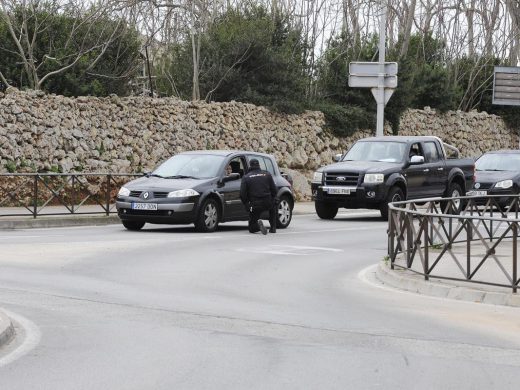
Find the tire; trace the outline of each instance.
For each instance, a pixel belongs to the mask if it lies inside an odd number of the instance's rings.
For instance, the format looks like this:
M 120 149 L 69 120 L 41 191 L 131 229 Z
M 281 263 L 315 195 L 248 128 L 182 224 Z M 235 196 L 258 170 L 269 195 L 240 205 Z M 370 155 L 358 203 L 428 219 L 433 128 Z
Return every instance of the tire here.
M 135 221 L 122 221 L 123 226 L 128 230 L 133 231 L 138 231 L 142 229 L 142 228 L 145 224 L 145 222 Z
M 315 201 L 315 209 L 317 214 L 319 218 L 327 220 L 332 220 L 337 214 L 338 210 L 338 206 L 334 204 L 323 202 Z
M 213 232 L 217 229 L 220 218 L 220 211 L 217 202 L 213 199 L 210 198 L 205 200 L 199 210 L 195 223 L 195 227 L 198 232 Z
M 278 204 L 277 211 L 277 215 L 276 226 L 280 229 L 284 229 L 288 227 L 292 219 L 292 203 L 288 196 L 282 196 Z
M 404 201 L 405 199 L 403 192 L 400 187 L 394 186 L 389 191 L 387 195 L 386 200 L 381 204 L 380 209 L 381 216 L 383 220 L 387 221 L 389 217 L 389 211 L 388 204 L 391 203 L 400 201 Z
M 454 206 L 451 202 L 445 201 L 441 202 L 441 209 L 443 213 L 448 214 L 453 214 L 457 215 L 460 214 L 463 208 L 463 202 L 460 200 L 454 202 Z M 451 182 L 449 186 L 445 197 L 449 198 L 463 196 L 464 194 L 459 184 Z

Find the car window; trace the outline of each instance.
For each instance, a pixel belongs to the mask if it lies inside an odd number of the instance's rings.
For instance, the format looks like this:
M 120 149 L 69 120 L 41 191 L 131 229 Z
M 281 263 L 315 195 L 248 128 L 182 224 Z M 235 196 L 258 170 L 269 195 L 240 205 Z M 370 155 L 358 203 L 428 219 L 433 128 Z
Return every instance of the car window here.
M 426 162 L 435 162 L 439 160 L 439 156 L 437 148 L 435 143 L 433 142 L 425 142 L 424 145 L 424 157 Z
M 409 155 L 410 159 L 413 156 L 422 156 L 424 157 L 421 146 L 419 143 L 415 143 L 411 145 Z
M 247 157 L 248 165 L 250 165 L 250 161 L 253 159 L 257 159 L 259 161 L 260 169 L 263 170 L 269 170 L 267 165 L 266 164 L 266 160 L 261 156 L 250 155 L 248 156 Z M 272 170 L 272 165 L 271 168 Z M 271 172 L 270 170 L 269 172 Z
M 274 176 L 275 174 L 275 172 L 272 160 L 269 158 L 264 158 L 266 169 L 269 172 Z
M 355 143 L 343 158 L 342 161 L 370 161 L 393 162 L 398 162 L 403 160 L 404 155 L 406 148 L 406 144 L 401 142 L 379 141 L 364 141 Z
M 475 163 L 477 171 L 520 171 L 520 154 L 508 153 L 498 154 L 500 153 L 488 153 L 480 157 Z
M 186 176 L 198 178 L 207 178 L 216 177 L 222 166 L 224 156 L 204 154 L 180 154 L 172 157 L 159 166 L 152 174 L 163 177 L 179 177 Z
M 230 160 L 228 164 L 229 165 L 231 166 L 232 173 L 239 173 L 241 178 L 244 175 L 245 171 L 245 166 L 244 162 L 243 157 L 239 156 Z

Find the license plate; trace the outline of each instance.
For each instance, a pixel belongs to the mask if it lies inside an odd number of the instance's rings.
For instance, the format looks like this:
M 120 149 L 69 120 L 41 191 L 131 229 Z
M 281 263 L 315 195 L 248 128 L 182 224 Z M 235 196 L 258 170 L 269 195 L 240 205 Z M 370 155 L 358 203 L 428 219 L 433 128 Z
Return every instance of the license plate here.
M 328 188 L 327 191 L 330 194 L 349 195 L 351 193 L 350 189 L 344 188 Z
M 487 195 L 487 191 L 479 191 L 471 190 L 473 191 L 469 191 L 465 194 L 468 196 L 485 196 Z
M 132 209 L 137 210 L 152 210 L 154 211 L 158 209 L 158 205 L 153 203 L 132 203 Z

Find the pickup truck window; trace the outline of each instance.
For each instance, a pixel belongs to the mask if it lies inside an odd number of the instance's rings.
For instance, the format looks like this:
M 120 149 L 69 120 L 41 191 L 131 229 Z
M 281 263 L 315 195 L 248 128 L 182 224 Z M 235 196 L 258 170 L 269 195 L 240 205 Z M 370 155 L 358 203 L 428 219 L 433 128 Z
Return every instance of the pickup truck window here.
M 425 157 L 425 161 L 428 162 L 435 162 L 439 161 L 439 156 L 436 144 L 433 142 L 425 142 L 424 145 L 425 153 L 424 151 Z
M 383 141 L 367 141 L 363 142 L 358 142 L 354 144 L 347 154 L 344 157 L 342 161 L 370 161 L 393 162 L 398 162 L 403 161 L 403 157 L 406 149 L 406 143 Z

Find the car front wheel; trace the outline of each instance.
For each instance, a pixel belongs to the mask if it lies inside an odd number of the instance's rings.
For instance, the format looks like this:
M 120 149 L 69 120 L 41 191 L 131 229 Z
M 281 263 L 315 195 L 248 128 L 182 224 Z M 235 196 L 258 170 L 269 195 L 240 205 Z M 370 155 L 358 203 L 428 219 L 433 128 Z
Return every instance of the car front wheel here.
M 213 232 L 217 229 L 220 215 L 218 206 L 216 201 L 210 198 L 205 200 L 200 209 L 197 218 L 195 222 L 195 227 L 197 231 L 202 232 Z
M 292 219 L 292 213 L 291 202 L 287 196 L 283 196 L 280 200 L 277 209 L 277 228 L 283 229 L 288 227 Z
M 316 201 L 315 204 L 315 209 L 317 214 L 319 218 L 329 220 L 334 219 L 334 218 L 337 214 L 338 210 L 338 206 L 334 204 L 323 202 Z
M 145 224 L 145 222 L 135 221 L 122 221 L 123 226 L 128 230 L 134 231 L 138 231 L 142 229 L 142 228 Z

